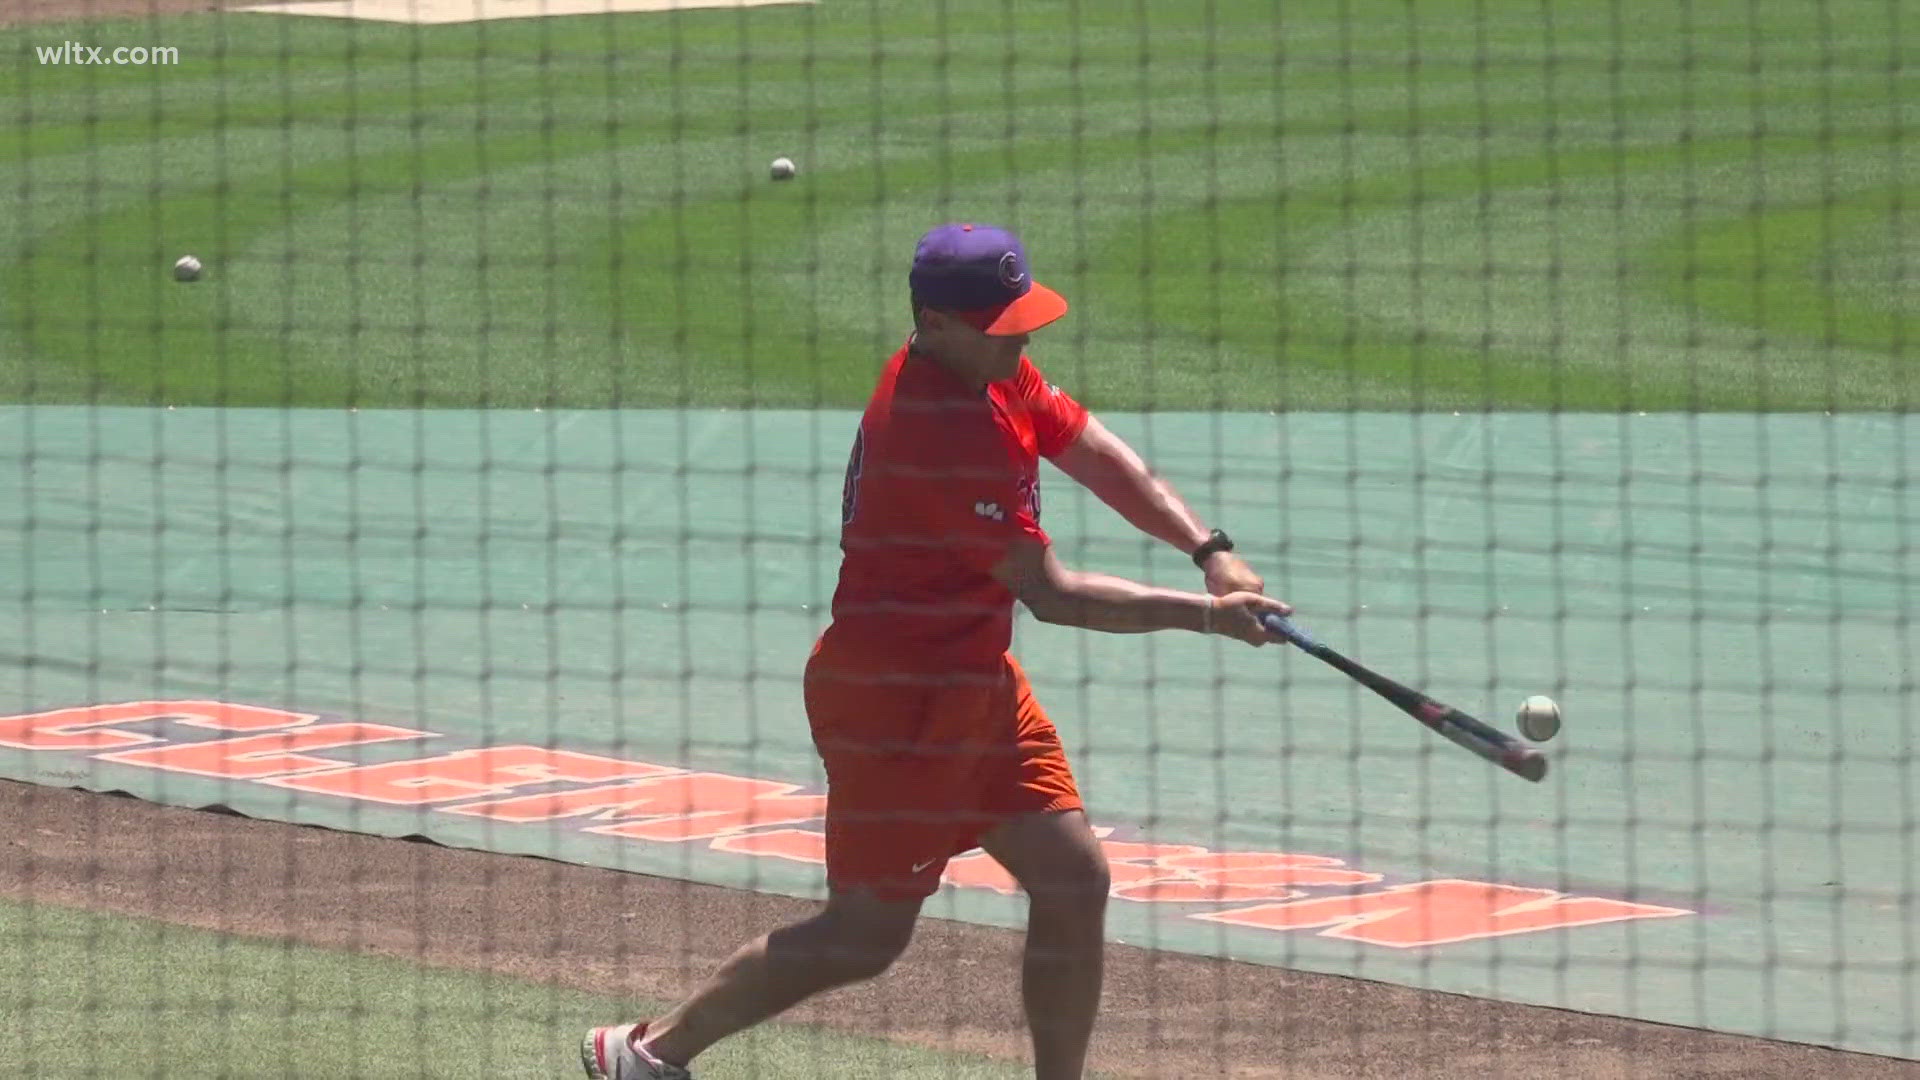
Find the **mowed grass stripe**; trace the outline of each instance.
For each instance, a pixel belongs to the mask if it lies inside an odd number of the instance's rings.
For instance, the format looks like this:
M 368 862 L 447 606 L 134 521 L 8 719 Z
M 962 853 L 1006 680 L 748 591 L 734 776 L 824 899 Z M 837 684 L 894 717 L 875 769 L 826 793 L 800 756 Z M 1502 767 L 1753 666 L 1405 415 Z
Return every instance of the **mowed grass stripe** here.
M 232 53 L 268 60 L 257 79 L 183 115 L 161 109 L 154 86 L 120 86 L 131 108 L 15 141 L 28 223 L 0 234 L 16 255 L 4 287 L 16 344 L 0 364 L 0 397 L 166 403 L 425 405 L 842 405 L 858 403 L 874 358 L 900 335 L 903 251 L 933 218 L 1011 220 L 1029 233 L 1039 270 L 1074 296 L 1077 316 L 1049 337 L 1048 367 L 1072 371 L 1101 408 L 1890 407 L 1905 399 L 1886 379 L 1785 371 L 1767 396 L 1737 378 L 1699 394 L 1698 357 L 1554 355 L 1516 324 L 1462 333 L 1426 322 L 1421 264 L 1400 229 L 1370 226 L 1369 215 L 1421 218 L 1427 205 L 1610 177 L 1637 179 L 1732 163 L 1885 152 L 1901 79 L 1867 64 L 1899 53 L 1858 23 L 1697 4 L 1677 46 L 1594 16 L 1540 25 L 1535 5 L 1453 5 L 1484 22 L 1376 5 L 1294 5 L 1277 25 L 1266 5 L 1163 6 L 1051 24 L 919 34 L 938 22 L 889 6 L 880 20 L 831 14 L 567 20 L 425 31 L 228 16 L 218 24 Z M 1544 274 L 1538 293 L 1575 319 L 1569 339 L 1615 335 L 1659 289 L 1593 271 L 1584 251 Z M 1789 364 L 1878 362 L 1900 343 L 1888 334 L 1810 350 Z M 159 276 L 172 251 L 190 249 L 210 260 L 210 282 L 184 291 Z M 101 92 L 76 89 L 42 110 L 48 70 L 32 76 L 36 115 L 86 117 Z M 803 182 L 774 188 L 760 177 L 764 157 L 799 150 Z M 668 79 L 621 92 L 620 75 L 665 55 Z M 1738 324 L 1740 307 L 1695 297 L 1707 325 Z M 1886 275 L 1900 264 L 1854 255 L 1842 244 L 1831 256 Z M 1723 216 L 1710 192 L 1683 223 Z M 63 185 L 75 177 L 115 179 L 85 196 Z M 1555 233 L 1553 209 L 1517 228 Z
M 480 155 L 359 157 L 291 175 L 301 191 L 350 182 L 340 171 L 369 175 L 410 169 L 427 193 L 420 199 L 368 191 L 289 217 L 290 204 L 268 193 L 165 203 L 167 218 L 144 206 L 84 220 L 85 232 L 45 240 L 46 263 L 28 266 L 36 277 L 58 276 L 63 266 L 99 274 L 98 302 L 48 316 L 33 325 L 35 352 L 116 357 L 106 371 L 139 379 L 115 389 L 138 396 L 264 404 L 329 395 L 376 404 L 398 387 L 427 404 L 472 404 L 476 385 L 492 400 L 588 405 L 618 391 L 631 404 L 676 395 L 692 403 L 721 394 L 734 405 L 812 403 L 780 370 L 777 342 L 767 372 L 748 367 L 757 352 L 746 335 L 760 322 L 803 325 L 810 314 L 798 301 L 888 287 L 898 275 L 865 253 L 833 254 L 796 266 L 777 239 L 800 233 L 805 204 L 709 201 L 641 216 L 598 252 L 560 248 L 555 241 L 618 218 L 609 190 L 592 192 L 599 163 L 571 164 L 543 155 L 540 140 L 489 144 L 485 161 L 518 160 L 539 185 L 506 185 L 510 198 L 476 187 Z M 1373 208 L 1406 206 L 1412 182 L 1402 176 L 1360 187 L 1306 189 L 1282 226 L 1265 199 L 1190 211 L 1191 195 L 1142 221 L 1155 246 L 1139 251 L 1095 252 L 1091 264 L 1154 266 L 1151 278 L 1130 270 L 1058 274 L 1100 319 L 1088 341 L 1103 350 L 1102 391 L 1109 401 L 1156 400 L 1168 381 L 1210 365 L 1178 364 L 1155 381 L 1158 353 L 1128 348 L 1131 341 L 1189 347 L 1213 334 L 1243 354 L 1241 369 L 1271 355 L 1269 328 L 1289 326 L 1289 364 L 1347 369 L 1382 393 L 1474 406 L 1487 400 L 1485 353 L 1444 342 L 1426 346 L 1436 373 L 1422 387 L 1405 378 L 1415 360 L 1390 340 L 1373 345 L 1323 304 L 1297 313 L 1282 305 L 1275 286 L 1289 253 L 1251 244 L 1283 232 L 1303 249 L 1341 218 Z M 229 354 L 236 334 L 288 349 L 286 367 L 250 367 L 223 358 L 212 336 L 164 308 L 141 310 L 142 296 L 161 306 L 229 293 L 182 293 L 148 269 L 168 249 L 152 243 L 169 230 L 180 249 L 208 250 L 224 233 L 227 250 L 215 252 L 231 298 L 224 303 Z M 1663 159 L 1657 153 L 1562 155 L 1493 167 L 1510 182 L 1634 169 Z M 854 364 L 835 368 L 832 398 L 858 392 L 874 342 L 852 338 L 860 322 L 846 319 L 835 350 Z M 1481 167 L 1430 168 L 1418 182 L 1425 198 L 1436 200 L 1481 188 Z M 1506 368 L 1504 393 L 1570 402 L 1543 361 L 1524 387 L 1520 362 Z M 737 362 L 697 365 L 706 383 L 685 388 L 660 379 L 680 364 L 672 339 Z M 626 355 L 610 339 L 604 308 L 579 303 L 605 282 L 629 340 L 659 345 Z M 863 238 L 841 221 L 864 203 L 856 177 L 836 193 L 855 207 L 815 207 L 834 237 Z M 1738 159 L 1739 140 L 1695 147 L 1696 161 Z M 1194 237 L 1233 238 L 1219 271 Z M 1336 267 L 1293 269 L 1299 288 L 1340 275 Z M 1226 305 L 1216 327 L 1190 317 L 1214 297 Z M 482 372 L 481 343 L 504 358 L 497 372 Z M 446 367 L 449 350 L 468 349 L 467 371 Z M 1130 210 L 1103 201 L 1119 232 Z M 463 329 L 477 321 L 495 335 L 482 343 Z M 1044 223 L 1032 228 L 1036 245 L 1055 238 Z M 915 220 L 901 220 L 895 235 L 910 242 Z M 1221 405 L 1238 401 L 1233 387 L 1219 387 Z M 347 318 L 326 310 L 327 299 L 347 306 Z M 479 297 L 485 310 L 477 320 L 467 306 Z M 488 171 L 489 185 L 517 174 Z
M 1528 165 L 1506 161 L 1433 167 L 1415 177 L 1397 176 L 1359 186 L 1308 188 L 1288 199 L 1290 205 L 1308 208 L 1294 212 L 1300 220 L 1286 228 L 1287 234 L 1301 240 L 1309 239 L 1336 207 L 1342 213 L 1407 206 L 1417 190 L 1424 198 L 1436 199 L 1483 187 L 1483 175 L 1499 175 L 1510 181 L 1538 181 L 1551 175 L 1563 180 L 1576 179 L 1585 173 L 1645 169 L 1667 161 L 1662 151 L 1621 152 L 1603 149 L 1580 154 L 1560 153 L 1546 159 L 1536 158 Z M 410 173 L 423 187 L 442 186 L 442 180 L 478 175 L 489 162 L 518 162 L 522 168 L 558 173 L 565 163 L 549 152 L 555 144 L 540 137 L 523 138 L 515 142 L 496 140 L 486 145 L 484 158 L 473 145 L 441 146 L 442 155 L 430 158 L 409 147 L 382 156 L 362 155 L 349 162 L 327 161 L 317 168 L 290 174 L 290 181 L 298 192 L 362 189 L 359 199 L 334 205 L 352 210 L 351 216 L 380 217 L 379 202 L 370 197 L 370 193 L 390 186 L 356 178 Z M 556 187 L 551 176 L 544 177 L 537 194 L 527 195 L 527 184 L 493 185 L 508 194 L 487 193 L 483 201 L 523 215 L 538 212 L 559 202 L 561 213 L 578 214 L 582 205 L 603 217 L 611 217 L 616 209 L 607 197 L 611 191 L 599 162 L 591 162 L 572 176 L 560 175 L 561 185 Z M 207 205 L 200 215 L 209 225 L 216 224 L 231 237 L 268 229 L 292 207 L 285 199 L 275 196 L 263 197 L 244 203 L 230 195 L 222 205 Z M 47 245 L 54 258 L 71 258 L 83 252 L 83 265 L 104 262 L 99 247 L 103 237 L 130 237 L 137 243 L 156 234 L 152 221 L 133 217 L 120 221 L 93 219 L 87 235 Z M 659 237 L 672 233 L 726 239 L 726 221 L 710 222 L 699 217 L 709 208 L 723 218 L 741 213 L 739 203 L 710 203 L 703 209 L 686 208 L 675 216 L 687 218 L 668 225 L 653 218 L 642 219 L 637 230 L 649 239 L 634 244 L 635 251 L 658 248 Z M 458 231 L 409 229 L 399 233 L 376 226 L 366 231 L 391 237 L 407 236 L 430 264 L 446 263 L 449 252 L 464 247 L 467 236 Z M 752 265 L 753 255 L 710 244 L 691 254 L 689 270 L 703 268 L 734 276 L 734 287 L 710 294 L 714 302 L 724 303 L 724 298 L 738 293 L 737 282 L 740 265 Z M 1181 280 L 1194 280 L 1191 271 L 1206 267 L 1193 265 L 1192 253 L 1175 248 L 1155 254 L 1152 265 L 1165 272 L 1149 280 L 1124 271 L 1114 276 L 1121 286 L 1144 280 L 1154 289 L 1171 280 L 1176 288 Z M 502 252 L 495 262 L 509 276 L 517 273 L 515 251 L 520 260 L 541 261 L 554 239 L 550 232 L 530 237 L 514 235 L 515 247 Z M 1747 151 L 1746 141 L 1737 138 L 1694 144 L 1690 152 L 1696 165 L 1721 160 L 1739 160 Z M 1084 141 L 1064 150 L 1054 145 L 1051 156 L 1100 157 L 1119 153 L 1128 140 Z M 1187 157 L 1199 157 L 1209 146 L 1204 137 L 1189 131 L 1163 136 L 1162 143 L 1180 145 Z M 1234 259 L 1229 262 L 1239 273 L 1271 276 L 1266 268 L 1279 265 L 1273 256 L 1263 255 L 1256 260 Z M 932 174 L 923 166 L 918 172 L 921 184 L 985 179 L 992 171 L 980 166 L 973 175 Z M 281 259 L 330 262 L 326 248 L 288 246 L 281 252 Z M 1148 228 L 1158 224 L 1160 234 L 1181 236 L 1189 223 L 1171 213 L 1146 220 Z M 1828 144 L 1803 141 L 1798 147 L 1782 139 L 1774 149 L 1774 157 L 1823 151 Z M 459 333 L 459 321 L 428 320 L 420 329 L 422 334 L 437 337 L 447 333 Z M 1222 229 L 1219 216 L 1227 211 L 1218 207 L 1210 220 L 1202 222 L 1214 235 L 1225 231 L 1244 239 L 1250 235 L 1245 230 Z M 97 335 L 101 320 L 80 312 L 71 330 Z M 865 193 L 858 190 L 857 182 L 834 193 L 857 207 L 869 203 Z M 408 265 L 410 253 L 400 252 L 383 259 L 376 255 L 363 266 Z M 886 177 L 891 184 L 910 183 L 915 174 L 900 166 L 890 169 Z M 1236 321 L 1235 326 L 1266 326 L 1273 319 L 1255 311 L 1250 318 Z M 637 303 L 658 312 L 659 293 L 637 293 Z M 1223 171 L 1234 187 L 1259 180 L 1237 175 L 1238 158 L 1235 167 Z M 575 260 L 565 251 L 554 254 L 561 264 L 590 265 L 592 260 Z M 1182 307 L 1161 296 L 1157 310 L 1180 312 Z M 777 259 L 762 258 L 763 272 L 778 275 Z M 1396 143 L 1376 141 L 1374 145 L 1396 155 L 1404 151 Z M 622 261 L 627 268 L 646 268 L 646 260 L 629 256 Z M 732 315 L 716 320 L 737 328 L 747 320 Z M 1189 328 L 1174 320 L 1166 336 L 1175 337 Z M 713 153 L 726 156 L 730 146 L 725 142 L 707 147 Z M 1209 179 L 1218 189 L 1223 170 L 1215 169 Z M 159 292 L 150 274 L 142 279 L 150 291 Z M 1103 192 L 1100 202 L 1110 208 L 1117 200 Z M 494 179 L 512 175 L 497 167 L 489 175 Z M 440 295 L 457 295 L 460 281 L 446 283 L 454 290 Z M 170 365 L 169 382 L 177 378 L 178 363 Z M 521 325 L 542 321 L 537 316 L 519 321 Z M 1537 399 L 1552 391 L 1549 387 L 1532 395 Z M 250 400 L 243 395 L 228 398 L 235 403 Z M 224 382 L 205 388 L 205 393 L 217 390 L 219 385 L 232 385 Z M 755 237 L 763 233 L 762 221 L 756 222 Z M 1271 165 L 1261 164 L 1257 170 L 1272 173 Z M 303 364 L 302 371 L 310 375 L 316 368 Z M 476 194 L 471 204 L 480 206 L 483 200 Z M 1454 370 L 1468 370 L 1464 364 L 1454 363 Z M 329 228 L 325 232 L 340 236 L 341 230 Z M 767 403 L 788 403 L 778 397 Z M 679 151 L 687 153 L 689 144 L 682 144 Z M 137 348 L 140 342 L 132 341 L 126 347 Z M 778 251 L 778 245 L 765 245 L 769 250 Z M 596 202 L 606 210 L 593 211 Z M 143 329 L 135 319 L 134 331 Z M 742 194 L 753 189 L 743 184 Z M 125 296 L 109 288 L 108 294 Z M 1297 344 L 1305 334 L 1293 339 Z M 731 235 L 740 239 L 737 229 Z M 510 317 L 507 326 L 516 325 Z
M 1034 109 L 1055 97 L 1076 106 L 1054 135 L 1192 122 L 1215 125 L 1222 138 L 1301 135 L 1362 131 L 1374 135 L 1427 133 L 1454 125 L 1475 136 L 1482 119 L 1499 118 L 1493 139 L 1519 131 L 1598 136 L 1644 132 L 1651 107 L 1671 107 L 1672 87 L 1648 91 L 1646 85 L 1686 79 L 1695 94 L 1722 106 L 1703 116 L 1681 116 L 1673 126 L 1699 132 L 1764 128 L 1769 135 L 1898 132 L 1888 87 L 1814 68 L 1769 72 L 1760 86 L 1749 71 L 1549 72 L 1538 66 L 1421 62 L 1417 80 L 1372 77 L 1363 83 L 1323 64 L 1174 65 L 1146 80 L 1128 70 L 1058 66 L 1008 71 L 1000 61 L 949 62 L 942 80 L 920 67 L 852 62 L 722 61 L 723 79 L 658 88 L 658 73 L 632 57 L 604 53 L 556 57 L 546 66 L 425 56 L 415 61 L 354 59 L 350 74 L 329 73 L 320 66 L 334 61 L 293 54 L 257 73 L 224 69 L 108 69 L 141 74 L 91 75 L 91 68 L 51 69 L 10 89 L 23 121 L 0 149 L 0 164 L 64 153 L 88 154 L 176 135 L 216 136 L 217 130 L 339 128 L 343 124 L 419 128 L 437 137 L 529 125 L 559 132 L 577 129 L 603 138 L 667 132 L 688 135 L 758 129 L 788 130 L 872 121 L 876 99 L 907 115 L 939 108 L 949 134 L 1004 135 L 1009 124 L 1047 134 Z M 1798 105 L 1804 118 L 1781 117 L 1779 108 Z

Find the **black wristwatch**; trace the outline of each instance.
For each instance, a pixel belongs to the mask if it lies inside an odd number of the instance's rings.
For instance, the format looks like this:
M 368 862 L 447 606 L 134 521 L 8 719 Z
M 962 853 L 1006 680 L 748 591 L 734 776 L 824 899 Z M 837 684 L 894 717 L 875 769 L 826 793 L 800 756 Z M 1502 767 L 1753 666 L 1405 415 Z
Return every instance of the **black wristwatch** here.
M 1219 529 L 1212 529 L 1209 538 L 1194 550 L 1191 557 L 1195 565 L 1204 569 L 1205 561 L 1214 553 L 1234 550 L 1234 544 L 1228 535 Z

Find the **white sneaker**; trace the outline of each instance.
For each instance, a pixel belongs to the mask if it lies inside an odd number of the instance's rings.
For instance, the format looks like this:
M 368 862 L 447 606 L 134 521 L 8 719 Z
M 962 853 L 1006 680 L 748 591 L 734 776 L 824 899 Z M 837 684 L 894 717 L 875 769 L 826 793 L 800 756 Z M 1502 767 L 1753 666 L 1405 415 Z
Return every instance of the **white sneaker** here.
M 590 1028 L 583 1041 L 581 1051 L 582 1062 L 589 1080 L 692 1080 L 690 1072 L 683 1067 L 666 1063 L 639 1046 L 638 1042 L 645 1032 L 645 1023 Z

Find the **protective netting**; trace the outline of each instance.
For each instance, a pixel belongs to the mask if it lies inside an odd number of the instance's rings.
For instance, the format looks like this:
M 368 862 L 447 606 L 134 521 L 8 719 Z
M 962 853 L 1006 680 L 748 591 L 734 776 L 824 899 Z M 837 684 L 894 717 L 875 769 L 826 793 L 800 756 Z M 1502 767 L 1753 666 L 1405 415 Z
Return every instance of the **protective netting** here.
M 1107 1005 L 1089 1060 L 1102 1075 L 1675 1075 L 1682 1054 L 1732 1075 L 1905 1075 L 1920 1054 L 1916 876 L 1913 344 L 1920 301 L 1918 10 L 1898 0 L 1173 3 L 847 2 L 624 6 L 604 0 L 307 0 L 254 10 L 155 0 L 0 0 L 0 410 L 0 1074 L 358 1075 L 555 1074 L 587 1026 L 664 1015 L 743 941 L 819 910 L 831 834 L 802 676 L 836 590 L 850 449 L 888 357 L 908 338 L 915 241 L 949 221 L 1013 229 L 1036 279 L 1072 305 L 1028 344 L 1031 361 L 1185 499 L 1191 521 L 1133 495 L 1147 474 L 1056 456 L 1006 506 L 935 469 L 914 498 L 996 522 L 1030 503 L 1065 567 L 1198 593 L 1180 530 L 1218 528 L 1313 636 L 1380 673 L 1515 735 L 1524 698 L 1550 696 L 1564 719 L 1538 785 L 1479 760 L 1303 652 L 1184 633 L 1104 634 L 1016 610 L 1013 651 L 1061 736 L 1106 868 Z M 1015 934 L 936 922 L 890 973 L 703 1055 L 700 1075 L 1019 1076 L 1029 1059 Z M 924 914 L 1008 929 L 1030 917 L 1015 875 L 977 849 L 949 861 Z M 902 738 L 926 742 L 938 677 L 898 664 Z M 971 530 L 914 556 L 917 586 L 976 575 Z M 497 853 L 483 860 L 285 824 Z M 1878 1054 L 1842 1058 L 1732 1034 Z

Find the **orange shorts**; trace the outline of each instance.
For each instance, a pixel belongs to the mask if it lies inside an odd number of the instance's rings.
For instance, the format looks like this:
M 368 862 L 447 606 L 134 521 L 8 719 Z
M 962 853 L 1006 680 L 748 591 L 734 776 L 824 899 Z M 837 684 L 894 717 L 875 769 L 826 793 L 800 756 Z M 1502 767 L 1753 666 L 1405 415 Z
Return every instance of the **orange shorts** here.
M 920 899 L 936 892 L 949 858 L 977 847 L 983 833 L 1015 814 L 1080 809 L 1082 804 L 1057 731 L 1035 699 L 1023 671 L 1009 654 L 997 673 L 947 676 L 888 673 L 872 659 L 840 656 L 817 642 L 806 669 L 804 696 L 813 738 L 827 773 L 826 858 L 830 889 L 865 888 L 885 900 Z

